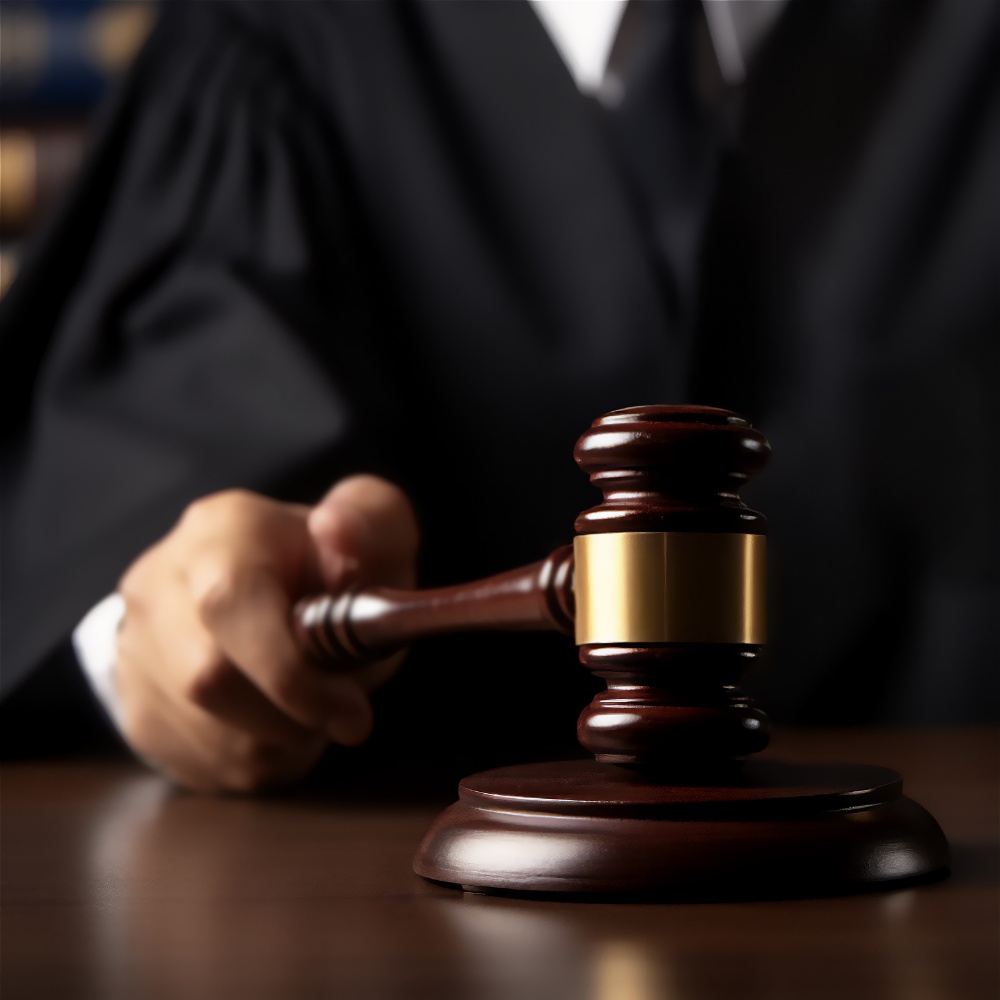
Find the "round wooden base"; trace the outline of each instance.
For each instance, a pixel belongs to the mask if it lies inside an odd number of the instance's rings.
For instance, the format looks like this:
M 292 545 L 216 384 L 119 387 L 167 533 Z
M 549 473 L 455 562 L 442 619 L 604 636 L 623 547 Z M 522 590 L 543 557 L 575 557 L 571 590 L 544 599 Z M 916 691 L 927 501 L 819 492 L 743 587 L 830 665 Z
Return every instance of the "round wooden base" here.
M 948 846 L 939 825 L 922 807 L 902 795 L 902 778 L 894 771 L 865 765 L 804 765 L 758 760 L 736 768 L 728 778 L 708 784 L 661 784 L 630 770 L 589 760 L 506 767 L 473 775 L 460 782 L 459 800 L 437 818 L 418 849 L 413 868 L 422 877 L 476 891 L 688 898 L 767 898 L 862 891 L 944 874 L 948 863 Z

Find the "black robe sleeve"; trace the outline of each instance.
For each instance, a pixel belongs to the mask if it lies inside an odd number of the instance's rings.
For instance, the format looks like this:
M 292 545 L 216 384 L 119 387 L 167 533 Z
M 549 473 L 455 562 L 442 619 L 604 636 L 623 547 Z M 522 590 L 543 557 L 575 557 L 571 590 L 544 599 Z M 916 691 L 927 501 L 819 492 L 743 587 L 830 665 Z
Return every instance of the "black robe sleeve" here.
M 215 5 L 183 4 L 163 19 L 105 121 L 80 180 L 2 305 L 5 420 L 3 522 L 3 689 L 8 692 L 115 582 L 134 556 L 168 529 L 188 501 L 210 492 L 235 485 L 276 491 L 325 454 L 332 479 L 351 432 L 347 395 L 325 364 L 316 364 L 315 345 L 351 324 L 352 255 L 334 142 L 267 46 Z

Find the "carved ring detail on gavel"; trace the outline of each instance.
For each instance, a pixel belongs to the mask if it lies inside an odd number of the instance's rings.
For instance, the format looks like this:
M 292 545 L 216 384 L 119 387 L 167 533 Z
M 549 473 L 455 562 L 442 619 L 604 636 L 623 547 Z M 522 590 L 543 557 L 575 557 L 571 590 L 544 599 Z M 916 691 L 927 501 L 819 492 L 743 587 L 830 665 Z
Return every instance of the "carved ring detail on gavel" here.
M 350 589 L 337 596 L 323 595 L 300 602 L 295 611 L 295 624 L 302 644 L 322 664 L 337 669 L 352 669 L 389 656 L 418 639 L 464 631 L 495 630 L 553 630 L 572 635 L 574 618 L 572 579 L 572 546 L 563 546 L 542 561 L 476 582 L 438 589 L 404 590 L 384 588 Z

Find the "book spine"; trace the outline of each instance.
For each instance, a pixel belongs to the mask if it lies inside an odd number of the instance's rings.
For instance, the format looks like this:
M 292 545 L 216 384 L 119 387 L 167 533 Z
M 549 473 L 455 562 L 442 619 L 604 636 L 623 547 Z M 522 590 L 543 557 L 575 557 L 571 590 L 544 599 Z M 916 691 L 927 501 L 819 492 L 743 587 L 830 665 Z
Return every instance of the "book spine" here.
M 108 82 L 126 67 L 145 40 L 156 18 L 157 4 L 150 2 L 105 2 L 37 0 L 30 2 L 0 2 L 0 108 L 5 112 L 43 114 L 87 109 L 97 103 L 105 92 Z
M 0 232 L 3 236 L 22 235 L 46 212 L 51 208 L 76 174 L 83 156 L 86 138 L 86 127 L 81 123 L 56 125 L 49 124 L 4 128 L 0 128 Z

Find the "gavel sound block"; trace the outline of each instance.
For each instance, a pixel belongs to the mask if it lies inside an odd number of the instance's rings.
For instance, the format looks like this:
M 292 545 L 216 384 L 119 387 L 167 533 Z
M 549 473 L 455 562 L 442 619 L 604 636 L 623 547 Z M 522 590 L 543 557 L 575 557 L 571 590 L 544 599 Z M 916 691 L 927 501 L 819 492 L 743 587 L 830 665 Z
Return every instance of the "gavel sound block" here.
M 927 878 L 947 870 L 948 845 L 937 823 L 922 807 L 902 795 L 901 775 L 881 767 L 841 764 L 815 765 L 745 760 L 768 743 L 768 720 L 738 688 L 742 674 L 760 657 L 765 640 L 765 520 L 742 503 L 738 490 L 768 460 L 769 444 L 745 419 L 729 411 L 696 406 L 648 406 L 616 411 L 597 419 L 576 445 L 575 458 L 605 499 L 577 518 L 575 543 L 530 566 L 472 584 L 430 591 L 367 590 L 307 601 L 298 611 L 302 638 L 319 659 L 342 669 L 377 659 L 423 636 L 477 629 L 544 629 L 575 633 L 582 663 L 608 685 L 581 713 L 577 735 L 592 759 L 501 768 L 473 775 L 459 783 L 459 800 L 436 820 L 419 847 L 413 869 L 426 878 L 476 891 L 710 898 L 796 895 L 855 891 Z

